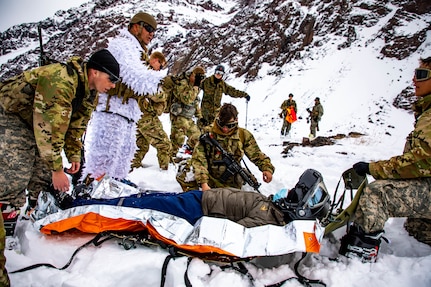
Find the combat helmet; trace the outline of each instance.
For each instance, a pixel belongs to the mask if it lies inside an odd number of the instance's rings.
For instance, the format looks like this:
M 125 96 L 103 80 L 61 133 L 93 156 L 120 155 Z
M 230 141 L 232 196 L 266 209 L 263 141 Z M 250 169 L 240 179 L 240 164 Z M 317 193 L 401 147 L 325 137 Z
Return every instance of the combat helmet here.
M 306 220 L 323 219 L 328 213 L 330 209 L 330 196 L 324 183 L 322 175 L 317 171 L 313 169 L 307 169 L 300 177 L 298 182 L 293 189 L 288 192 L 287 196 L 278 199 L 274 201 L 274 204 L 279 207 L 284 214 L 286 223 L 295 220 Z

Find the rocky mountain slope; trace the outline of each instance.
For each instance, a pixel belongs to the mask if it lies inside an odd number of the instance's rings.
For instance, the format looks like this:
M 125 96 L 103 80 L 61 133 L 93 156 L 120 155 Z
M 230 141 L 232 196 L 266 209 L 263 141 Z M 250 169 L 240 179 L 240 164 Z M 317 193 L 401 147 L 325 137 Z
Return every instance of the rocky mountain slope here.
M 318 59 L 324 57 L 327 46 L 336 42 L 338 51 L 355 45 L 359 47 L 378 43 L 380 57 L 403 59 L 417 51 L 430 35 L 431 25 L 431 2 L 427 0 L 385 0 L 381 1 L 363 0 L 279 0 L 269 1 L 235 0 L 202 1 L 188 0 L 143 1 L 133 0 L 93 0 L 76 9 L 56 12 L 55 16 L 40 22 L 43 33 L 44 49 L 50 57 L 62 61 L 72 55 L 80 55 L 84 57 L 96 50 L 106 46 L 109 38 L 114 36 L 120 27 L 125 27 L 133 14 L 141 10 L 150 12 L 158 19 L 159 27 L 151 48 L 161 50 L 168 56 L 171 73 L 178 73 L 199 64 L 209 68 L 220 62 L 229 64 L 231 72 L 237 77 L 244 76 L 244 81 L 253 81 L 261 76 L 262 65 L 270 65 L 266 73 L 278 77 L 284 77 L 287 69 L 280 69 L 292 61 L 296 61 L 306 58 Z M 25 23 L 11 28 L 0 34 L 0 56 L 10 56 L 9 60 L 1 66 L 0 78 L 4 79 L 16 74 L 25 69 L 37 66 L 39 54 L 38 23 Z M 405 88 L 393 103 L 407 109 L 411 100 L 412 90 Z M 361 39 L 360 32 L 365 29 L 374 31 L 368 39 Z M 200 15 L 194 18 L 189 15 Z M 385 23 L 381 24 L 383 18 Z

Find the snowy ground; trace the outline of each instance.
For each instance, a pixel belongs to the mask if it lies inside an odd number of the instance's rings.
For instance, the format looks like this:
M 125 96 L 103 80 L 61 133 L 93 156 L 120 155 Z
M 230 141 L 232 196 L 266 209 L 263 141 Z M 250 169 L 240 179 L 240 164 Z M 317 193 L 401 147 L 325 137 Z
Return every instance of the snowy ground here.
M 376 51 L 380 50 L 375 42 L 338 51 L 336 39 L 330 45 L 321 47 L 318 54 L 308 55 L 314 51 L 304 52 L 303 59 L 290 63 L 284 67 L 285 76 L 279 80 L 266 75 L 265 69 L 261 70 L 260 80 L 249 83 L 228 76 L 228 83 L 239 89 L 244 89 L 252 96 L 248 106 L 244 100 L 225 97 L 222 101 L 235 103 L 240 112 L 240 125 L 253 132 L 261 148 L 271 159 L 276 168 L 273 181 L 269 184 L 261 184 L 261 192 L 267 195 L 275 193 L 282 188 L 292 188 L 304 170 L 313 168 L 321 172 L 329 192 L 333 193 L 343 171 L 350 168 L 354 162 L 386 159 L 402 152 L 405 138 L 413 126 L 413 115 L 405 111 L 396 110 L 392 105 L 393 99 L 404 88 L 409 86 L 420 56 L 429 56 L 429 40 L 412 56 L 401 61 L 382 59 Z M 391 242 L 382 244 L 378 262 L 374 264 L 362 264 L 359 260 L 340 257 L 338 262 L 328 258 L 336 256 L 339 244 L 325 239 L 320 254 L 313 254 L 299 269 L 304 276 L 321 280 L 331 287 L 346 287 L 380 286 L 403 287 L 407 286 L 424 287 L 431 286 L 431 247 L 418 242 L 407 234 L 403 227 L 404 218 L 389 219 L 385 227 L 386 236 Z M 91 246 L 80 251 L 70 267 L 62 271 L 44 267 L 10 276 L 13 287 L 30 286 L 69 287 L 92 286 L 96 287 L 125 286 L 159 286 L 161 268 L 167 252 L 161 249 L 139 246 L 135 249 L 126 251 L 116 241 L 109 241 L 98 247 Z M 61 267 L 67 262 L 76 248 L 91 239 L 94 235 L 70 233 L 45 237 L 32 227 L 29 221 L 21 221 L 16 232 L 21 248 L 6 251 L 8 271 L 12 271 L 36 263 L 49 263 Z M 303 137 L 309 134 L 305 109 L 311 106 L 318 95 L 325 110 L 318 135 L 329 136 L 341 133 L 358 132 L 363 133 L 364 137 L 339 139 L 334 145 L 314 148 L 308 147 L 294 147 L 285 158 L 282 154 L 284 141 L 301 142 Z M 253 286 L 248 278 L 232 270 L 223 271 L 216 265 L 194 258 L 188 271 L 192 286 Z M 145 188 L 167 191 L 180 191 L 180 187 L 175 180 L 176 168 L 171 165 L 168 171 L 159 171 L 155 152 L 152 148 L 142 163 L 146 166 L 131 173 L 129 179 Z M 251 264 L 246 264 L 255 280 L 254 286 L 262 286 L 294 276 L 293 266 L 297 257 L 292 262 L 273 269 L 260 269 Z M 278 117 L 279 107 L 290 91 L 298 104 L 298 115 L 304 118 L 293 124 L 291 135 L 286 138 L 280 138 L 281 121 Z M 183 274 L 186 268 L 186 258 L 181 258 L 169 263 L 165 286 L 184 286 Z M 167 115 L 163 115 L 162 119 L 165 129 L 169 132 L 170 128 Z M 359 33 L 358 38 L 368 39 L 365 34 L 375 32 L 365 29 Z M 252 164 L 248 164 L 258 179 L 262 182 L 260 173 Z M 339 239 L 344 233 L 344 229 L 339 229 L 333 234 Z M 301 286 L 297 281 L 290 281 L 282 286 Z

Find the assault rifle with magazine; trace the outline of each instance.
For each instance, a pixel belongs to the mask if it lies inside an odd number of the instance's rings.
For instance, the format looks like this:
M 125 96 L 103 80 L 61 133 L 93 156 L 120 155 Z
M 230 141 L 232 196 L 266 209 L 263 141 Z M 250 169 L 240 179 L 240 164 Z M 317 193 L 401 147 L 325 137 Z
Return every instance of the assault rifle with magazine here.
M 232 154 L 231 154 L 222 148 L 218 141 L 213 138 L 209 133 L 205 133 L 200 136 L 200 141 L 203 143 L 207 143 L 214 147 L 222 153 L 222 161 L 226 166 L 226 171 L 222 175 L 220 179 L 223 183 L 225 182 L 232 176 L 239 174 L 244 181 L 252 187 L 258 192 L 261 193 L 258 189 L 261 184 L 257 180 L 253 174 L 247 168 L 243 168 L 235 159 Z

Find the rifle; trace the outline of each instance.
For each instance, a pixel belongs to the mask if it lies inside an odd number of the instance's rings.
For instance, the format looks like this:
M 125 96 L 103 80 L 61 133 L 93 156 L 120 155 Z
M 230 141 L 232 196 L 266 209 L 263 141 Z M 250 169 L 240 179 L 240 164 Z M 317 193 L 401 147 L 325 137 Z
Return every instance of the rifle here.
M 260 193 L 258 189 L 261 184 L 257 180 L 254 176 L 248 169 L 242 168 L 240 164 L 234 159 L 233 155 L 224 150 L 218 142 L 218 141 L 213 138 L 209 133 L 205 133 L 200 136 L 200 142 L 207 143 L 215 148 L 222 153 L 222 158 L 221 162 L 225 164 L 227 168 L 220 178 L 221 182 L 225 183 L 229 177 L 233 176 L 238 173 L 246 183 L 253 187 L 256 191 Z
M 38 29 L 38 36 L 39 40 L 40 54 L 38 62 L 39 66 L 42 66 L 50 64 L 51 61 L 50 61 L 49 57 L 46 56 L 43 49 L 42 32 L 41 26 L 39 22 Z

